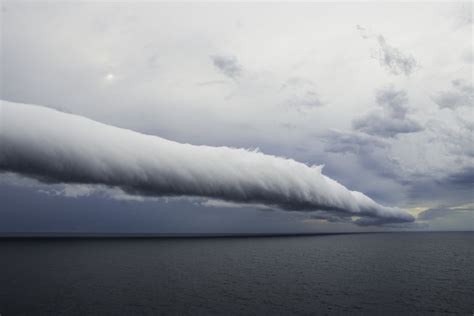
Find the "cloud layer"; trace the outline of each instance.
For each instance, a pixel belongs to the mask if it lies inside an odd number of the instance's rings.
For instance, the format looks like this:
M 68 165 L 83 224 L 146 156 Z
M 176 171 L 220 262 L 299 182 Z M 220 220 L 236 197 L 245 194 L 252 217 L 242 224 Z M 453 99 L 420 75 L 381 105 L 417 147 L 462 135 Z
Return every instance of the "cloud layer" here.
M 323 175 L 320 166 L 308 166 L 290 159 L 272 156 L 256 151 L 223 147 L 197 146 L 170 141 L 159 137 L 147 135 L 103 124 L 92 120 L 43 107 L 2 101 L 0 138 L 2 143 L 0 150 L 0 169 L 36 178 L 46 182 L 98 184 L 119 188 L 130 194 L 157 196 L 193 196 L 213 198 L 239 203 L 255 203 L 287 210 L 312 211 L 320 210 L 378 219 L 373 223 L 408 222 L 415 220 L 412 216 L 397 208 L 383 207 L 360 192 L 350 191 L 337 182 Z

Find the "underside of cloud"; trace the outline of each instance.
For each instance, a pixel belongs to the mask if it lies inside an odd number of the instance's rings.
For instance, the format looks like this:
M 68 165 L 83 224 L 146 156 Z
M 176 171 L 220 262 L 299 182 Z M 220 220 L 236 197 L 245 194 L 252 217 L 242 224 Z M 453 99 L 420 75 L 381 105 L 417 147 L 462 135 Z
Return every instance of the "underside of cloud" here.
M 176 196 L 203 197 L 237 203 L 259 204 L 284 210 L 311 211 L 321 210 L 338 214 L 349 214 L 373 220 L 364 221 L 379 224 L 414 221 L 413 216 L 399 209 L 380 205 L 362 193 L 349 190 L 337 182 L 323 175 L 320 166 L 308 166 L 293 160 L 264 154 L 258 151 L 225 147 L 198 146 L 170 141 L 165 139 L 107 125 L 82 117 L 39 106 L 2 101 L 0 111 L 0 170 L 19 174 L 51 183 L 70 183 L 102 185 L 123 190 L 129 194 L 145 196 Z

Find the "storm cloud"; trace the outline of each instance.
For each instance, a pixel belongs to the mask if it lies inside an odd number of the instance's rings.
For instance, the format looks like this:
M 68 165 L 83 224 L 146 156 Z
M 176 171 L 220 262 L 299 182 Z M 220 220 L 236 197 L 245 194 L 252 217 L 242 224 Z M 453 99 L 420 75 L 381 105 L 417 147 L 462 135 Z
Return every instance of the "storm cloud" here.
M 73 183 L 96 184 L 119 188 L 130 194 L 154 196 L 190 196 L 214 198 L 239 203 L 256 203 L 287 210 L 311 211 L 322 210 L 352 214 L 361 217 L 377 218 L 376 223 L 409 222 L 415 220 L 411 215 L 399 209 L 380 205 L 362 193 L 349 190 L 337 182 L 323 175 L 320 166 L 308 166 L 293 160 L 264 154 L 259 151 L 224 147 L 198 146 L 174 142 L 155 136 L 147 135 L 107 125 L 79 116 L 65 113 L 44 107 L 3 101 L 1 105 L 2 121 L 0 132 L 2 143 L 0 151 L 0 170 L 17 173 L 51 183 Z

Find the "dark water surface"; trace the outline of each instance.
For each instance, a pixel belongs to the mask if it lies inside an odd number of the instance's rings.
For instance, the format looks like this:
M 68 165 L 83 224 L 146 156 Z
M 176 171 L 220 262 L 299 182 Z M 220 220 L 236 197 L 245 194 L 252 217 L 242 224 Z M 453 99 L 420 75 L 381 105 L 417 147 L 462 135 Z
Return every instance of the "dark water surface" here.
M 474 304 L 474 233 L 394 233 L 292 237 L 253 238 L 147 239 L 49 239 L 0 240 L 0 312 L 1 316 L 18 315 L 124 315 L 186 314 L 191 315 L 214 314 L 369 314 L 451 314 L 472 315 Z

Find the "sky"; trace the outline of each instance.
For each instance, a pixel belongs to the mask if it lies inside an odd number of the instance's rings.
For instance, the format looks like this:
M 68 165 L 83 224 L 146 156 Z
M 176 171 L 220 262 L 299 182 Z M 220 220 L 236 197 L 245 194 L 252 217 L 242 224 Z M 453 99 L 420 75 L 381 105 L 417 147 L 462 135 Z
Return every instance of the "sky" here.
M 327 232 L 409 230 L 474 230 L 474 108 L 472 28 L 473 2 L 327 3 L 275 3 L 51 2 L 2 1 L 1 18 L 1 58 L 0 167 L 0 232 L 100 232 L 219 233 Z M 383 220 L 385 213 L 411 214 L 413 221 Z M 165 171 L 156 170 L 150 157 L 170 163 Z M 26 134 L 28 138 L 22 150 L 12 153 Z M 164 176 L 171 179 L 166 186 L 159 183 Z M 77 174 L 68 169 L 57 166 L 76 166 Z M 92 161 L 106 161 L 104 169 Z M 363 200 L 351 192 L 363 192 Z M 366 196 L 374 203 L 367 207 Z

